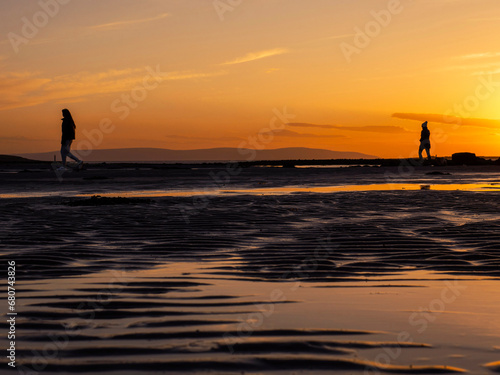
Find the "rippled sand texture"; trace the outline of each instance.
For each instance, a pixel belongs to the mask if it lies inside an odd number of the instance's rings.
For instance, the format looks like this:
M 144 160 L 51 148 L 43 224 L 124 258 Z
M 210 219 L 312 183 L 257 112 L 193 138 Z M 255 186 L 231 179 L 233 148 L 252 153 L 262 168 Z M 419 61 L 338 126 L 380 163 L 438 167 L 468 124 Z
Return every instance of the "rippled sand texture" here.
M 185 373 L 318 373 L 451 373 L 465 371 L 498 371 L 499 352 L 495 348 L 500 335 L 500 323 L 493 313 L 500 304 L 492 299 L 500 274 L 500 216 L 500 196 L 495 192 L 399 191 L 395 192 L 344 192 L 332 194 L 295 194 L 280 196 L 217 196 L 204 199 L 185 197 L 156 198 L 151 202 L 97 206 L 69 206 L 70 198 L 14 199 L 0 201 L 1 262 L 16 259 L 18 284 L 18 360 L 22 365 L 39 373 Z M 448 283 L 463 282 L 470 292 L 454 288 L 445 301 L 446 312 L 434 311 L 446 278 Z M 481 306 L 479 293 L 489 293 Z M 422 319 L 428 319 L 425 331 L 417 332 L 423 325 Z M 447 304 L 456 291 L 457 302 Z M 401 333 L 406 331 L 412 340 L 403 339 Z M 408 316 L 419 313 L 410 325 Z

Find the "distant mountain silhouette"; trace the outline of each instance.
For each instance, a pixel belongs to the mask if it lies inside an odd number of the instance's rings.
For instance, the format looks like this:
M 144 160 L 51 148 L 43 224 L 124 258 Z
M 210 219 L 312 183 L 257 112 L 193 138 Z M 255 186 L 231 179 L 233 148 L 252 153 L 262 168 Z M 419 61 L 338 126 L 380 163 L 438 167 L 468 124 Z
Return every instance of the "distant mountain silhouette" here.
M 9 155 L 0 155 L 0 163 L 31 163 L 35 161 L 37 160 L 27 159 L 22 157 Z
M 110 162 L 144 162 L 159 161 L 170 162 L 193 161 L 248 161 L 261 160 L 334 159 L 374 159 L 378 157 L 356 152 L 346 152 L 297 147 L 295 148 L 285 148 L 266 150 L 258 150 L 231 148 L 219 148 L 188 150 L 175 150 L 156 148 L 133 148 L 111 149 L 94 150 L 90 153 L 86 152 L 79 153 L 77 149 L 72 151 L 81 156 L 84 161 L 93 162 L 105 161 Z M 55 154 L 58 160 L 61 159 L 59 151 L 52 152 L 19 154 L 19 156 L 38 160 L 53 161 Z

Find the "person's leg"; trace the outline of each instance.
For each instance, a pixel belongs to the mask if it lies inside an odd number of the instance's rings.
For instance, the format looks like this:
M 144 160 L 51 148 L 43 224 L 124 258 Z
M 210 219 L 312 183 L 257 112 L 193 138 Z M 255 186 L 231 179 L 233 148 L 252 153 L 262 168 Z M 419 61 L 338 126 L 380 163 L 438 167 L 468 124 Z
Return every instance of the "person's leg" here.
M 66 167 L 66 161 L 69 150 L 68 151 L 67 143 L 65 142 L 61 144 L 61 155 L 63 167 Z
M 73 155 L 70 150 L 72 142 L 70 139 L 68 142 L 67 140 L 67 156 L 74 160 L 74 161 L 79 162 L 80 162 L 80 159 Z
M 424 148 L 422 144 L 421 144 L 419 148 L 419 159 L 421 160 L 423 159 L 422 152 Z
M 430 147 L 426 147 L 425 149 L 427 156 L 428 160 L 431 160 Z

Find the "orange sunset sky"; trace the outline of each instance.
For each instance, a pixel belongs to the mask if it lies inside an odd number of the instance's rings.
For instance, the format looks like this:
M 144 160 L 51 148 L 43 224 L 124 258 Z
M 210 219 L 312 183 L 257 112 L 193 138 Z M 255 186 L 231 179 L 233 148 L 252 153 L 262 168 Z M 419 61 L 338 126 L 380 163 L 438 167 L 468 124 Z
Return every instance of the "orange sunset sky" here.
M 0 153 L 14 154 L 57 150 L 60 146 L 61 108 L 69 107 L 77 125 L 76 144 L 89 137 L 95 148 L 152 147 L 183 149 L 222 147 L 239 147 L 251 137 L 266 136 L 265 149 L 302 146 L 342 151 L 356 151 L 383 157 L 416 157 L 421 122 L 429 120 L 432 137 L 432 154 L 444 156 L 463 150 L 487 156 L 500 155 L 500 8 L 497 0 L 148 0 L 2 0 L 0 18 Z M 286 126 L 275 120 L 276 112 L 286 110 Z M 108 123 L 107 133 L 98 136 L 99 123 Z M 271 121 L 277 129 L 269 136 Z

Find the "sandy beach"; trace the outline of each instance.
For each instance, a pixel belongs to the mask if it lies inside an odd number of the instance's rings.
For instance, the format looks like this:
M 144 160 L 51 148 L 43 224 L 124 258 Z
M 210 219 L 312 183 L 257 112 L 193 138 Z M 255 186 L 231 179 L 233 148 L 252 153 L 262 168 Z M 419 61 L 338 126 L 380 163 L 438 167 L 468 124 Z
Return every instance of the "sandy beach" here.
M 0 375 L 314 375 L 445 374 L 500 375 L 500 6 L 496 0 L 314 0 L 112 0 L 90 1 L 50 0 L 3 0 L 0 17 L 0 283 L 3 291 L 0 300 Z
M 191 166 L 180 168 L 133 165 L 117 167 L 89 165 L 86 170 L 57 176 L 47 165 L 23 167 L 0 167 L 0 255 L 6 271 L 8 260 L 16 263 L 16 367 L 11 373 L 84 374 L 192 373 L 197 374 L 293 374 L 460 373 L 487 374 L 500 372 L 500 326 L 498 290 L 500 271 L 500 217 L 500 167 L 456 167 L 244 168 Z M 6 300 L 2 305 L 4 333 L 8 330 Z

